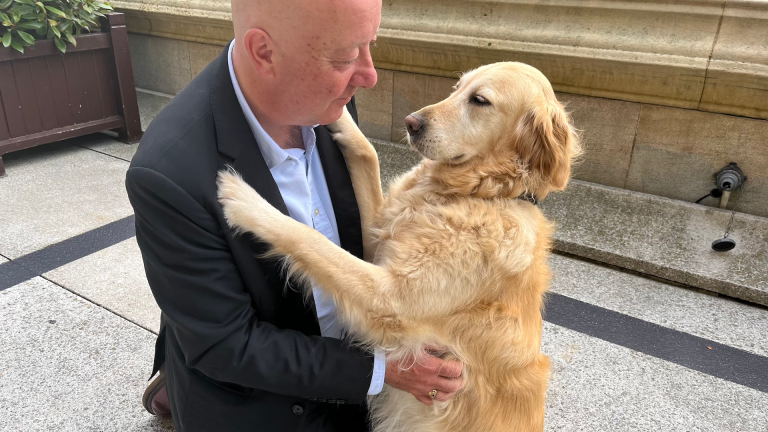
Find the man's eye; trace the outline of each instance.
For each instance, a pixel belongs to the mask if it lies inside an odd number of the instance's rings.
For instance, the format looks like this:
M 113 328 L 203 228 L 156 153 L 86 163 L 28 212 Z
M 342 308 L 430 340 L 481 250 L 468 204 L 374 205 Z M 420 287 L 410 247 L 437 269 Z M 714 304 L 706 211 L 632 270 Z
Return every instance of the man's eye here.
M 480 95 L 476 95 L 471 98 L 471 102 L 477 105 L 486 106 L 488 106 L 492 104 L 484 97 Z

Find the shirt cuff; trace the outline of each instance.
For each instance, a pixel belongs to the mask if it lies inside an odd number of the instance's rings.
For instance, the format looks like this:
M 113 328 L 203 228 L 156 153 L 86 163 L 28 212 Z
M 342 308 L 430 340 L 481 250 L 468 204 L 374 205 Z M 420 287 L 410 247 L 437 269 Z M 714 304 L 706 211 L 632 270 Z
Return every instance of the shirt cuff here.
M 379 348 L 375 348 L 374 353 L 374 365 L 371 383 L 367 395 L 378 395 L 383 389 L 386 367 L 386 360 L 384 350 Z

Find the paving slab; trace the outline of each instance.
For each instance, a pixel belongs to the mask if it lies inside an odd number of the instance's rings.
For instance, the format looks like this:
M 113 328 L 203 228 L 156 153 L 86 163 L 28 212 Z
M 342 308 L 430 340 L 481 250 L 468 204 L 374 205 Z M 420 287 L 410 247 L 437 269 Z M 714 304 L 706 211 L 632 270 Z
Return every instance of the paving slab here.
M 152 365 L 155 335 L 39 277 L 0 292 L 0 363 L 4 366 L 0 370 L 0 430 L 47 431 L 63 431 L 72 432 L 102 430 L 127 431 L 173 431 L 173 426 L 146 413 L 141 405 L 141 399 Z
M 129 239 L 44 274 L 44 277 L 82 297 L 154 333 L 158 333 L 160 325 L 160 310 L 155 301 L 146 278 L 141 254 L 135 237 Z
M 0 255 L 13 259 L 133 214 L 124 186 L 125 173 L 129 164 L 123 160 L 78 146 L 78 138 L 41 146 L 4 155 L 8 175 L 0 180 Z
M 79 138 L 75 144 L 81 147 L 90 149 L 103 154 L 111 156 L 129 163 L 138 149 L 138 143 L 128 144 L 121 142 L 117 139 L 115 135 L 104 133 L 98 133 Z
M 553 254 L 550 263 L 554 276 L 550 291 L 559 294 L 669 328 L 708 339 L 768 358 L 768 308 L 749 304 L 691 289 L 684 288 L 578 259 Z
M 552 371 L 546 407 L 546 432 L 596 431 L 635 432 L 689 432 L 693 431 L 720 432 L 765 432 L 768 424 L 768 394 L 726 381 L 564 328 L 545 322 L 543 328 L 542 351 L 551 357 Z
M 736 248 L 728 252 L 714 252 L 711 248 L 712 241 L 722 238 L 733 212 L 657 196 L 573 180 L 564 193 L 552 194 L 541 205 L 545 213 L 557 223 L 555 249 L 564 252 L 683 284 L 763 305 L 768 305 L 768 219 L 736 212 L 729 237 L 737 242 Z

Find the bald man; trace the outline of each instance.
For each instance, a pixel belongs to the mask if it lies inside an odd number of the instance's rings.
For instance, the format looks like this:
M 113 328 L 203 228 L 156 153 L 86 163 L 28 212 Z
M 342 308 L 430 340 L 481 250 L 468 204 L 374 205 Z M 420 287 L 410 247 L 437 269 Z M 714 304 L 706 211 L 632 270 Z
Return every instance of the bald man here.
M 314 286 L 308 302 L 299 287 L 288 285 L 277 261 L 259 258 L 267 248 L 251 236 L 235 235 L 227 226 L 216 197 L 216 173 L 231 164 L 273 207 L 314 228 L 354 255 L 362 258 L 362 237 L 358 209 L 344 158 L 324 126 L 339 118 L 345 105 L 357 117 L 353 96 L 358 88 L 371 88 L 377 83 L 370 52 L 380 22 L 381 0 L 234 0 L 232 6 L 235 40 L 158 115 L 147 130 L 126 176 L 126 188 L 136 216 L 136 231 L 149 283 L 163 316 L 156 347 L 153 376 L 160 371 L 145 393 L 144 406 L 153 414 L 172 417 L 178 432 L 213 431 L 367 431 L 365 397 L 380 392 L 384 383 L 408 392 L 429 406 L 429 391 L 438 388 L 439 400 L 448 400 L 461 386 L 461 365 L 432 357 L 403 371 L 397 362 L 387 363 L 383 351 L 366 352 L 352 346 L 336 316 L 333 301 L 323 295 L 321 286 Z

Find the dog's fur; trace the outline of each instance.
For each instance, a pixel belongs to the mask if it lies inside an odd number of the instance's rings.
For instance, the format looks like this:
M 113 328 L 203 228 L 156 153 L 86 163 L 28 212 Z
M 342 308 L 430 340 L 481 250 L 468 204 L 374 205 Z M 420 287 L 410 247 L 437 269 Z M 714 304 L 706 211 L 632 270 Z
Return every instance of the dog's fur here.
M 540 351 L 543 297 L 550 281 L 548 258 L 553 228 L 536 206 L 517 197 L 528 193 L 542 200 L 549 192 L 567 187 L 572 161 L 581 152 L 576 133 L 546 78 L 535 68 L 519 63 L 498 63 L 464 74 L 449 98 L 415 113 L 423 119 L 424 130 L 410 142 L 425 158 L 421 164 L 391 184 L 387 198 L 382 195 L 377 154 L 347 113 L 330 127 L 346 159 L 360 210 L 366 261 L 359 260 L 335 245 L 318 232 L 278 212 L 231 171 L 219 175 L 219 198 L 230 225 L 253 234 L 272 245 L 274 255 L 286 257 L 291 272 L 320 285 L 336 302 L 340 319 L 366 345 L 386 348 L 389 360 L 424 355 L 424 345 L 447 347 L 447 357 L 463 361 L 465 386 L 452 400 L 429 407 L 404 392 L 389 387 L 370 401 L 376 431 L 542 431 L 549 361 Z

